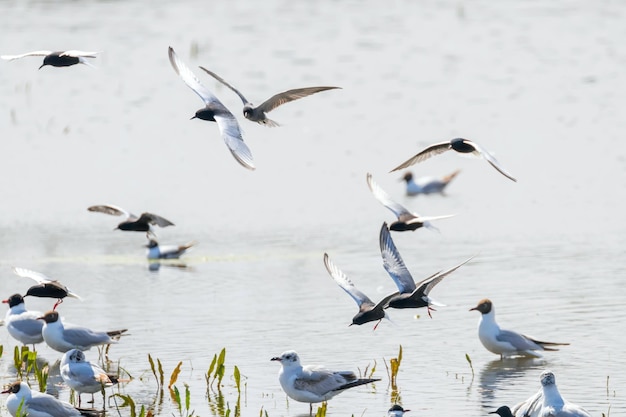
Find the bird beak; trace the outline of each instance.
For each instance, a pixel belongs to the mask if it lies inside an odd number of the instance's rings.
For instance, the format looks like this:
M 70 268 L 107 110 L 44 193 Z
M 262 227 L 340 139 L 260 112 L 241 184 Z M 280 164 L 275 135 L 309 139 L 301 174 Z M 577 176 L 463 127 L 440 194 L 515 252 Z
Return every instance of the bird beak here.
M 188 120 L 192 120 L 198 117 L 195 115 L 193 116 Z
M 283 360 L 279 357 L 274 357 L 269 360 L 273 361 L 277 361 L 281 362 Z
M 39 68 L 39 70 L 46 65 L 47 64 L 42 64 Z
M 6 389 L 0 392 L 3 394 L 11 392 L 10 388 L 8 388 Z
M 2 303 L 9 303 L 9 300 L 7 299 L 3 300 L 2 299 Z
M 471 308 L 467 311 L 471 311 L 478 310 L 478 306 Z

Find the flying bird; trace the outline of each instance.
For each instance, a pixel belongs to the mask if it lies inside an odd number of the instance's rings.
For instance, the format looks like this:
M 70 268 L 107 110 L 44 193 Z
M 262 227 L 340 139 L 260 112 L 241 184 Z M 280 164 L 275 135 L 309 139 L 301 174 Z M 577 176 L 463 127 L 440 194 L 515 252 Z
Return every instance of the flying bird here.
M 326 401 L 347 389 L 381 380 L 369 378 L 360 379 L 351 371 L 333 371 L 320 366 L 314 365 L 302 366 L 298 355 L 295 351 L 285 351 L 280 356 L 271 358 L 271 361 L 277 361 L 281 364 L 281 368 L 279 372 L 279 381 L 284 392 L 295 401 L 309 403 L 312 414 L 312 404 Z
M 113 205 L 96 205 L 88 207 L 88 211 L 94 212 L 98 212 L 115 216 L 123 216 L 124 220 L 115 228 L 117 229 L 127 231 L 147 232 L 149 237 L 154 237 L 155 235 L 152 225 L 161 227 L 174 226 L 174 223 L 158 215 L 146 212 L 142 213 L 139 217 L 120 207 Z
M 26 296 L 32 296 L 44 298 L 54 298 L 58 300 L 53 307 L 54 311 L 58 305 L 62 303 L 65 297 L 75 298 L 80 300 L 81 298 L 57 280 L 52 280 L 42 273 L 19 267 L 14 267 L 13 271 L 17 276 L 29 278 L 37 282 L 37 285 L 31 286 L 27 291 Z
M 416 196 L 420 194 L 430 194 L 439 193 L 445 196 L 445 189 L 448 185 L 458 174 L 461 170 L 457 170 L 450 174 L 443 177 L 433 177 L 431 176 L 418 178 L 416 179 L 411 172 L 406 172 L 402 179 L 406 184 L 406 195 L 411 196 Z
M 52 52 L 54 51 L 35 51 L 17 55 L 2 55 L 0 58 L 10 61 L 29 56 L 44 56 L 43 64 L 38 68 L 40 69 L 47 65 L 58 67 L 65 67 L 81 63 L 91 67 L 95 67 L 84 58 L 96 58 L 96 55 L 100 52 L 87 52 L 75 50 Z
M 244 97 L 242 93 L 227 82 L 222 78 L 213 72 L 201 66 L 200 68 L 237 94 L 243 103 L 243 113 L 245 118 L 252 121 L 268 127 L 275 127 L 280 125 L 276 122 L 267 118 L 266 113 L 271 111 L 281 105 L 320 92 L 333 89 L 340 89 L 340 87 L 325 86 L 319 87 L 310 87 L 293 89 L 276 94 L 265 101 L 260 105 L 256 107 Z
M 351 325 L 361 325 L 373 321 L 379 320 L 373 329 L 375 330 L 382 319 L 386 317 L 386 313 L 384 309 L 389 299 L 397 294 L 395 293 L 384 298 L 376 304 L 362 292 L 354 286 L 352 282 L 330 259 L 327 253 L 324 253 L 324 263 L 328 272 L 335 281 L 346 293 L 352 297 L 359 307 L 358 313 L 353 317 Z
M 469 311 L 479 311 L 481 315 L 478 328 L 479 339 L 486 349 L 495 354 L 499 354 L 502 358 L 512 356 L 528 356 L 537 358 L 542 356 L 538 351 L 554 351 L 559 350 L 552 346 L 570 345 L 567 343 L 557 343 L 540 341 L 513 331 L 501 329 L 495 319 L 495 309 L 491 300 L 484 299 L 479 302 L 477 306 L 470 309 Z
M 422 217 L 418 214 L 410 211 L 400 204 L 393 200 L 391 198 L 372 178 L 371 174 L 367 172 L 367 184 L 375 198 L 382 204 L 394 213 L 397 218 L 397 221 L 392 222 L 389 227 L 392 231 L 413 231 L 419 228 L 424 227 L 436 230 L 439 230 L 429 222 L 433 220 L 448 218 L 455 215 L 449 215 Z
M 503 175 L 516 183 L 517 180 L 501 167 L 496 158 L 475 142 L 462 138 L 456 138 L 449 141 L 442 142 L 431 145 L 390 171 L 391 172 L 406 168 L 431 157 L 442 153 L 451 150 L 464 154 L 471 153 L 486 160 L 488 162 L 498 171 Z
M 204 86 L 184 63 L 178 57 L 170 46 L 168 52 L 170 62 L 176 73 L 180 76 L 184 83 L 196 93 L 202 100 L 205 104 L 205 107 L 197 111 L 192 119 L 197 118 L 208 121 L 216 122 L 220 131 L 222 137 L 234 158 L 244 167 L 251 170 L 255 169 L 251 152 L 243 140 L 241 129 L 234 115 Z
M 448 275 L 472 259 L 472 257 L 455 266 L 445 271 L 440 271 L 436 273 L 416 284 L 414 280 L 403 261 L 401 256 L 394 243 L 386 223 L 382 224 L 379 240 L 384 267 L 399 289 L 399 293 L 395 294 L 389 299 L 385 308 L 394 308 L 398 309 L 427 307 L 429 316 L 431 316 L 432 305 L 443 306 L 443 304 L 438 303 L 428 296 L 431 290 L 438 284 Z

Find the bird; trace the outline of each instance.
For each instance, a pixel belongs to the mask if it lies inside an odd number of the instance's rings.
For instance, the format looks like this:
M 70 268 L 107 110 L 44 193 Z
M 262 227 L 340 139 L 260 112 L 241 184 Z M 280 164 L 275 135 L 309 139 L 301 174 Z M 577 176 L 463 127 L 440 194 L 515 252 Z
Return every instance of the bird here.
M 416 196 L 420 194 L 431 194 L 438 193 L 445 195 L 445 189 L 450 182 L 457 176 L 460 171 L 459 169 L 450 174 L 440 178 L 429 176 L 415 179 L 411 172 L 406 172 L 402 179 L 406 184 L 406 196 Z
M 14 417 L 22 416 L 37 417 L 71 417 L 80 416 L 81 412 L 68 403 L 60 400 L 49 394 L 35 391 L 31 391 L 30 387 L 25 382 L 17 381 L 9 385 L 2 393 L 9 393 L 6 402 L 6 406 L 10 414 Z
M 570 345 L 567 343 L 560 343 L 540 341 L 513 331 L 501 329 L 495 319 L 495 309 L 491 300 L 487 299 L 482 299 L 477 306 L 470 309 L 469 311 L 479 311 L 481 315 L 478 328 L 479 339 L 486 349 L 495 354 L 499 354 L 502 358 L 512 356 L 520 356 L 543 357 L 538 351 L 554 351 L 559 350 L 552 346 Z
M 488 413 L 490 414 L 497 414 L 501 417 L 515 417 L 511 410 L 509 406 L 504 405 L 500 407 L 496 410 L 491 412 Z
M 19 267 L 14 267 L 13 272 L 18 276 L 32 279 L 36 281 L 38 285 L 31 286 L 26 292 L 25 296 L 32 296 L 46 298 L 56 298 L 57 302 L 52 306 L 54 311 L 58 305 L 62 303 L 64 298 L 68 297 L 72 298 L 81 299 L 81 297 L 56 280 L 52 280 L 43 274 L 42 273 Z
M 86 360 L 85 353 L 78 349 L 71 349 L 64 353 L 60 363 L 60 373 L 63 380 L 69 387 L 78 393 L 78 405 L 80 408 L 81 402 L 81 393 L 94 393 L 103 391 L 104 388 L 109 387 L 117 383 L 117 378 L 106 373 L 101 367 Z
M 406 168 L 431 157 L 449 150 L 454 150 L 463 154 L 471 153 L 486 160 L 488 162 L 498 171 L 503 175 L 516 183 L 517 180 L 501 167 L 496 158 L 475 142 L 462 138 L 455 138 L 449 141 L 440 142 L 429 146 L 401 164 L 391 170 L 391 172 Z
M 4 324 L 12 337 L 24 345 L 34 345 L 43 342 L 42 329 L 43 325 L 42 321 L 37 319 L 42 313 L 35 311 L 27 311 L 22 295 L 16 293 L 1 302 L 9 304 L 9 309 L 5 316 Z
M 353 317 L 351 325 L 361 325 L 369 322 L 379 320 L 374 329 L 376 329 L 381 320 L 387 316 L 384 308 L 390 298 L 397 293 L 394 293 L 384 298 L 376 304 L 368 297 L 358 289 L 354 285 L 350 279 L 331 261 L 327 253 L 324 253 L 324 263 L 328 272 L 338 285 L 355 300 L 359 308 L 358 313 Z
M 66 67 L 81 63 L 91 67 L 95 67 L 87 61 L 86 58 L 96 58 L 96 55 L 100 52 L 87 52 L 75 50 L 52 52 L 54 51 L 41 50 L 43 51 L 35 51 L 17 55 L 2 55 L 0 58 L 10 61 L 29 56 L 44 56 L 43 64 L 38 68 L 40 69 L 47 65 L 58 67 Z
M 439 230 L 429 222 L 432 220 L 442 219 L 452 217 L 455 215 L 449 215 L 422 217 L 418 214 L 410 211 L 400 204 L 391 199 L 391 198 L 372 178 L 371 174 L 367 173 L 366 177 L 368 186 L 376 199 L 395 214 L 397 218 L 397 221 L 392 222 L 389 227 L 392 231 L 414 231 L 422 227 Z
M 295 401 L 309 403 L 312 414 L 312 404 L 328 400 L 347 389 L 381 380 L 380 379 L 366 378 L 358 378 L 353 371 L 333 371 L 320 366 L 314 365 L 302 366 L 298 355 L 294 350 L 289 350 L 282 353 L 280 356 L 271 358 L 271 361 L 278 361 L 281 365 L 279 372 L 279 381 L 284 392 Z
M 147 259 L 178 259 L 182 255 L 195 244 L 195 242 L 191 242 L 181 245 L 160 245 L 156 239 L 150 238 L 149 243 L 146 245 L 147 249 Z
M 216 122 L 220 131 L 222 137 L 234 158 L 244 167 L 250 170 L 255 170 L 252 154 L 250 150 L 243 140 L 241 129 L 234 115 L 220 102 L 216 96 L 204 86 L 184 63 L 177 56 L 172 47 L 169 47 L 168 53 L 170 62 L 175 71 L 187 86 L 193 90 L 202 100 L 205 104 L 205 107 L 197 111 L 191 119 L 197 118 L 203 120 Z
M 44 340 L 48 346 L 55 350 L 63 353 L 75 348 L 85 351 L 94 346 L 105 345 L 116 343 L 119 338 L 127 329 L 111 331 L 94 331 L 90 329 L 70 324 L 64 324 L 56 311 L 49 311 L 37 319 L 44 320 L 44 325 L 42 329 L 42 333 Z
M 555 376 L 553 372 L 549 370 L 545 370 L 540 375 L 541 389 L 527 400 L 515 405 L 511 411 L 516 417 L 591 417 L 591 414 L 583 408 L 577 405 L 567 401 L 562 397 L 556 385 Z
M 430 291 L 448 275 L 472 259 L 471 257 L 456 266 L 445 271 L 440 271 L 423 280 L 416 284 L 414 280 L 403 261 L 401 256 L 394 243 L 386 223 L 383 223 L 380 232 L 379 241 L 384 267 L 395 283 L 399 290 L 399 293 L 394 294 L 388 301 L 385 308 L 394 308 L 398 309 L 427 307 L 429 316 L 431 316 L 432 305 L 443 306 L 443 304 L 438 303 L 428 296 Z
M 271 111 L 283 104 L 306 97 L 313 94 L 328 90 L 339 89 L 342 87 L 326 86 L 299 88 L 286 91 L 276 94 L 265 101 L 260 105 L 256 107 L 244 97 L 242 93 L 215 73 L 201 66 L 199 67 L 218 81 L 223 84 L 237 94 L 243 103 L 243 114 L 246 119 L 268 127 L 276 127 L 280 125 L 276 122 L 267 118 L 266 113 Z
M 412 411 L 408 409 L 404 409 L 401 405 L 397 404 L 395 404 L 388 410 L 387 417 L 403 417 L 404 413 Z
M 147 232 L 148 237 L 155 237 L 156 235 L 153 230 L 153 226 L 163 227 L 174 226 L 174 223 L 158 215 L 147 212 L 142 213 L 139 217 L 118 206 L 112 205 L 96 205 L 88 207 L 88 211 L 94 212 L 98 212 L 115 216 L 123 216 L 124 220 L 115 228 L 120 230 L 127 231 Z

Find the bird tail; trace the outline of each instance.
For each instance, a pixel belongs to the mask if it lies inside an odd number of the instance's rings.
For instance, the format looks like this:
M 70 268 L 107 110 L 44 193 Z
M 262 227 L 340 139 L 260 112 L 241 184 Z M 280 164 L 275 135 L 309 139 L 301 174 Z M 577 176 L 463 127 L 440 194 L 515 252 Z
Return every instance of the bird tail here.
M 79 62 L 93 68 L 97 68 L 97 67 L 89 62 L 83 57 L 79 57 Z
M 280 124 L 268 118 L 266 118 L 266 119 L 260 122 L 258 122 L 267 127 L 279 127 L 280 125 Z
M 570 344 L 568 343 L 547 342 L 537 340 L 527 336 L 526 337 L 535 343 L 541 346 L 544 350 L 549 351 L 557 351 L 560 349 L 553 348 L 549 346 L 565 346 Z
M 124 333 L 128 331 L 128 329 L 123 329 L 119 330 L 109 331 L 107 333 L 110 337 L 115 339 L 119 339 L 123 334 Z
M 448 175 L 443 177 L 443 182 L 447 184 L 455 178 L 460 172 L 460 170 L 457 170 L 452 173 Z
M 366 384 L 377 381 L 380 381 L 380 379 L 373 379 L 369 378 L 367 379 L 358 379 L 354 381 L 345 384 L 333 390 L 334 391 L 341 391 L 350 388 Z

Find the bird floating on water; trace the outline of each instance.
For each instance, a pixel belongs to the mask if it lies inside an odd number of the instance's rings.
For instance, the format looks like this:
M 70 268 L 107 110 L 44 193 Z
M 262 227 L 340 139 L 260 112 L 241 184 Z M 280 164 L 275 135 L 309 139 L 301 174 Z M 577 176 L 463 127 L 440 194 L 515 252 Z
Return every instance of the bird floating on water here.
M 190 242 L 185 244 L 179 245 L 160 245 L 156 239 L 150 237 L 148 245 L 146 245 L 147 249 L 147 259 L 177 259 L 185 253 L 190 248 L 195 245 L 195 242 Z
M 56 67 L 66 67 L 81 63 L 91 67 L 95 67 L 85 59 L 88 58 L 96 58 L 96 55 L 100 52 L 87 52 L 75 50 L 63 51 L 58 51 L 56 52 L 45 50 L 35 51 L 17 55 L 2 55 L 0 58 L 10 61 L 29 56 L 44 56 L 43 64 L 38 69 L 48 65 Z
M 445 196 L 445 189 L 452 180 L 459 174 L 460 170 L 457 170 L 450 174 L 443 177 L 434 177 L 430 176 L 426 177 L 415 178 L 411 172 L 406 172 L 402 179 L 406 184 L 406 195 L 411 196 L 416 196 L 422 194 L 430 194 L 439 193 Z

